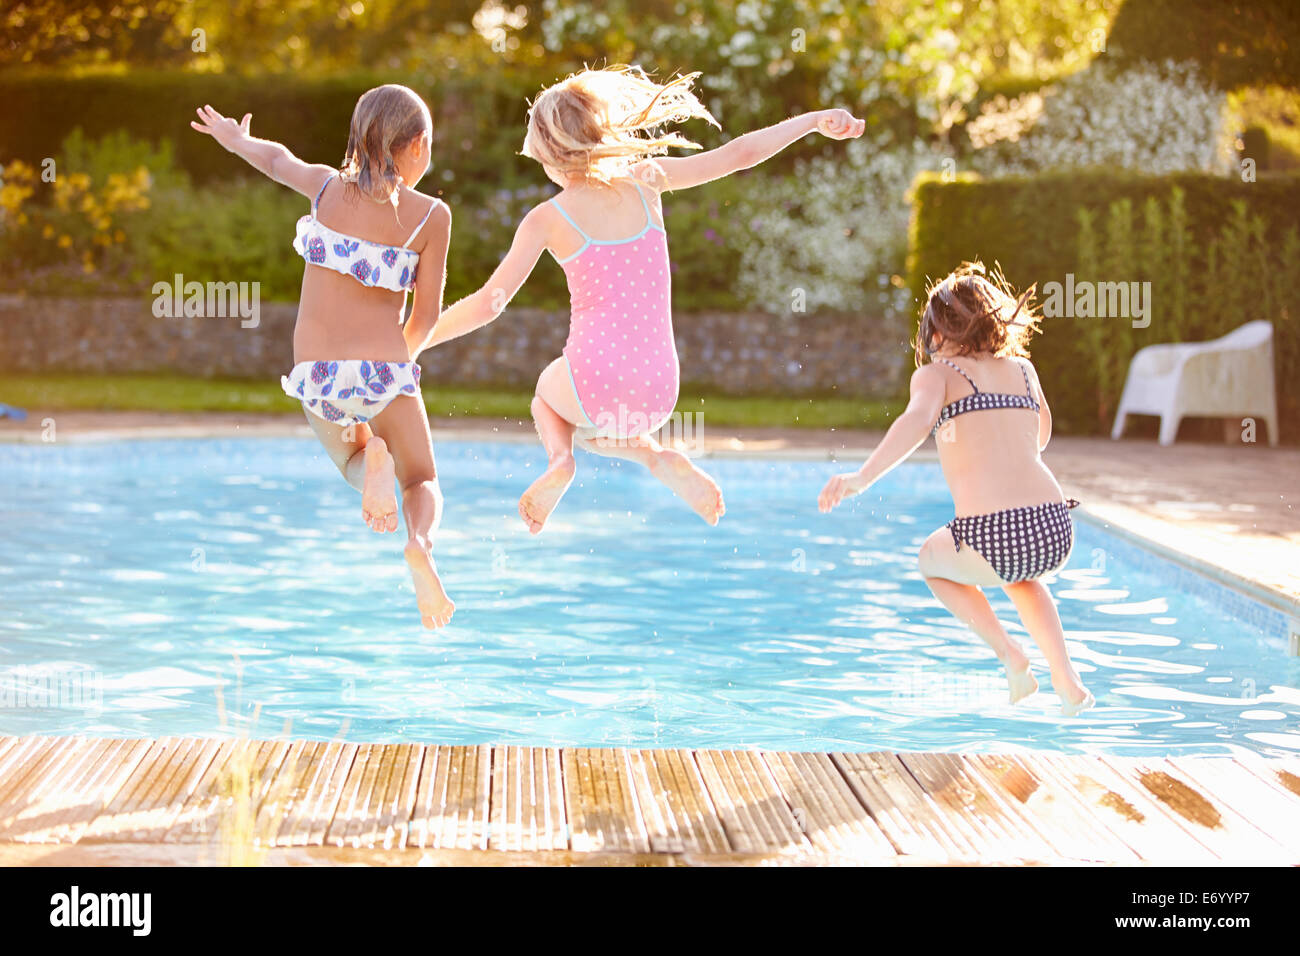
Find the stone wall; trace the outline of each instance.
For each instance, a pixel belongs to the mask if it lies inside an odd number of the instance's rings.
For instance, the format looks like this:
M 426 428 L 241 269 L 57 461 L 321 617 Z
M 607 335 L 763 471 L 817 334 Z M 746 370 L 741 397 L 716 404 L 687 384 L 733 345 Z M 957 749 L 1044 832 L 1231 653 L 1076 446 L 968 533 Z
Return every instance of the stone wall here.
M 118 373 L 174 371 L 199 377 L 277 378 L 292 365 L 292 336 L 296 303 L 264 303 L 255 328 L 243 328 L 239 318 L 156 318 L 152 311 L 152 297 L 89 299 L 0 295 L 0 371 Z M 674 320 L 684 383 L 731 394 L 761 393 L 774 394 L 828 393 L 872 397 L 894 394 L 902 382 L 909 355 L 901 334 L 887 331 L 881 318 L 823 315 L 780 318 L 760 313 L 679 313 Z M 567 313 L 511 308 L 494 323 L 468 336 L 424 353 L 421 360 L 424 383 L 531 388 L 544 364 L 560 354 L 567 332 Z

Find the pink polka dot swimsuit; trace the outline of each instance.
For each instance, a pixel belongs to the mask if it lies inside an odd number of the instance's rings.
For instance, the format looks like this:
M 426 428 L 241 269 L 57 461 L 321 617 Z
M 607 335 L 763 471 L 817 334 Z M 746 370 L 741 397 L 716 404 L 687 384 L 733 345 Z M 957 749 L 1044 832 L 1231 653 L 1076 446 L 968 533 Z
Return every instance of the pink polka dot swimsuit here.
M 670 274 L 667 239 L 663 228 L 654 223 L 640 186 L 636 187 L 648 220 L 640 234 L 623 240 L 596 240 L 587 235 L 557 202 L 551 202 L 585 241 L 576 253 L 559 261 L 566 274 L 571 300 L 571 325 L 564 351 L 576 394 L 590 425 L 607 437 L 630 437 L 655 431 L 673 414 L 679 392 L 679 369 L 671 318 Z

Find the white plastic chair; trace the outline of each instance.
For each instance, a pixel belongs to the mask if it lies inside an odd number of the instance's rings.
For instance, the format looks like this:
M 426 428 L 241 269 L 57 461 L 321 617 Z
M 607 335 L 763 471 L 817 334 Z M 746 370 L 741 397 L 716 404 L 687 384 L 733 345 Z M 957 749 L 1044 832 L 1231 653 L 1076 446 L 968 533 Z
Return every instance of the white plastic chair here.
M 1142 348 L 1133 356 L 1110 437 L 1121 438 L 1127 414 L 1147 414 L 1160 416 L 1159 444 L 1173 444 L 1181 419 L 1186 416 L 1254 418 L 1266 425 L 1270 446 L 1278 443 L 1272 324 L 1263 320 L 1251 321 L 1218 339 L 1202 343 L 1157 344 Z

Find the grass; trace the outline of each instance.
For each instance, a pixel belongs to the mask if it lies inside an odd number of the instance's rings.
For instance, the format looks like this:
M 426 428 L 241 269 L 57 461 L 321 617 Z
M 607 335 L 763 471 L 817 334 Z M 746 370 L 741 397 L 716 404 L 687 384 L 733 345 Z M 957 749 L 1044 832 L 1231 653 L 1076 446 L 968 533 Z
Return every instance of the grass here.
M 297 404 L 282 392 L 277 381 L 201 379 L 176 375 L 126 375 L 120 376 L 51 374 L 47 375 L 11 375 L 0 378 L 0 402 L 34 410 L 90 410 L 253 413 L 295 413 Z M 903 401 L 828 397 L 722 396 L 686 389 L 678 403 L 678 412 L 698 414 L 707 426 L 843 428 L 883 428 L 903 409 Z M 430 418 L 487 418 L 528 420 L 531 393 L 521 390 L 442 388 L 426 383 L 424 397 Z

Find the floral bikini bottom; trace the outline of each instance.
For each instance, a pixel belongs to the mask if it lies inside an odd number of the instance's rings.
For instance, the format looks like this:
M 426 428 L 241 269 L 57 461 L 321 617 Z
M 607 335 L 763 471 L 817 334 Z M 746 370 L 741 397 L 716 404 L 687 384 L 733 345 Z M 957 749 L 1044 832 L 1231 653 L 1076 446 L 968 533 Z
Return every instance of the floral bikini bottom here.
M 395 398 L 403 394 L 419 396 L 420 366 L 413 362 L 392 362 L 346 359 L 329 361 L 302 362 L 295 364 L 289 375 L 281 378 L 282 387 L 286 394 L 301 401 L 306 409 L 326 421 L 344 426 L 367 422 L 381 411 Z

